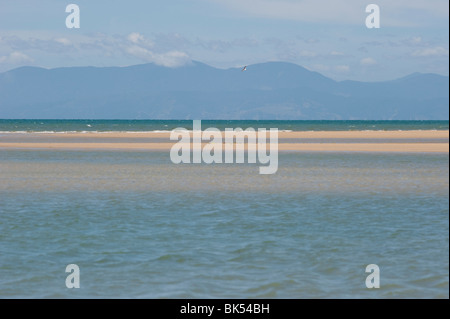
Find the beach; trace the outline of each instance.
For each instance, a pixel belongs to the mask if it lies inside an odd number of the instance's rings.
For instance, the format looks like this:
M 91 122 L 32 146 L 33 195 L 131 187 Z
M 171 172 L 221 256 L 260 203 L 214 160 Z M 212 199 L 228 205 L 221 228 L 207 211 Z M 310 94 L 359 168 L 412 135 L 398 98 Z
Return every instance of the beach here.
M 290 121 L 205 121 L 202 130 L 217 126 L 223 139 L 193 143 L 192 121 L 0 120 L 0 249 L 3 253 L 0 262 L 0 297 L 61 298 L 267 298 L 448 298 L 448 175 L 449 133 L 448 122 L 330 121 L 326 122 Z M 173 145 L 197 149 L 211 143 L 220 152 L 225 144 L 223 132 L 228 128 L 279 127 L 276 174 L 260 174 L 260 169 L 267 166 L 254 163 L 222 163 L 174 164 L 170 155 Z M 68 264 L 77 264 L 81 271 L 81 290 L 67 289 L 64 284 L 64 270 Z M 370 264 L 377 264 L 381 270 L 381 289 L 367 289 L 365 268 Z M 183 126 L 190 131 L 188 140 L 170 140 L 171 131 Z M 235 140 L 232 148 L 250 150 L 249 140 Z M 267 131 L 266 142 L 271 142 Z
M 412 130 L 410 131 L 294 131 L 290 132 L 282 131 L 278 133 L 278 151 L 307 151 L 364 152 L 432 152 L 449 153 L 449 130 Z M 116 150 L 136 150 L 159 151 L 169 151 L 177 141 L 170 141 L 170 132 L 74 132 L 72 133 L 17 133 L 1 134 L 0 139 L 0 149 L 57 149 Z M 235 144 L 235 148 L 243 147 L 247 149 L 248 143 L 243 145 Z M 269 132 L 265 134 L 269 139 Z M 203 145 L 208 144 L 207 140 Z

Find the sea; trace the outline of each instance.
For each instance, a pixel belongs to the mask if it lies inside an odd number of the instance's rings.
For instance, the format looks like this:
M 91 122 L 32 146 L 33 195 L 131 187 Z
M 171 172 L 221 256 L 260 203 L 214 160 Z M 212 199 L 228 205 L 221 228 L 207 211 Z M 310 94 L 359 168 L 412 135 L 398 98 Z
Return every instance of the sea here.
M 296 298 L 449 298 L 449 154 L 445 153 L 280 152 L 278 172 L 273 175 L 258 175 L 258 164 L 172 164 L 168 152 L 100 150 L 64 150 L 0 149 L 0 298 Z M 192 129 L 192 121 L 10 120 L 0 120 L 0 140 L 8 135 L 47 132 L 132 132 L 167 131 L 179 127 Z M 288 131 L 385 130 L 449 130 L 449 121 L 202 121 L 202 127 L 277 128 Z M 80 288 L 67 288 L 67 265 L 78 265 Z M 372 273 L 365 268 L 373 264 L 379 267 L 380 288 L 367 288 L 366 281 Z
M 277 128 L 281 131 L 368 131 L 399 130 L 449 130 L 449 121 L 442 120 L 430 121 L 400 121 L 396 120 L 388 121 L 374 121 L 352 120 L 341 121 L 327 120 L 202 120 L 202 128 L 214 127 L 220 130 L 239 127 L 244 129 L 250 127 L 255 128 Z M 0 134 L 5 133 L 24 133 L 37 132 L 43 133 L 98 132 L 164 132 L 179 128 L 184 128 L 191 131 L 193 127 L 193 120 L 74 120 L 18 120 L 0 119 Z

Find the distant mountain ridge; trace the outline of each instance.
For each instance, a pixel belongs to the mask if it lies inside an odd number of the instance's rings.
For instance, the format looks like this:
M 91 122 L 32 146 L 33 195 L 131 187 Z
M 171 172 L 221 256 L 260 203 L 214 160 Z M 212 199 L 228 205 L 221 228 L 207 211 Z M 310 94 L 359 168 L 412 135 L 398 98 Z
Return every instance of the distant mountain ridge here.
M 407 120 L 449 120 L 449 78 L 441 75 L 414 73 L 408 76 L 390 81 L 379 82 L 335 81 L 316 72 L 310 71 L 298 65 L 284 62 L 272 62 L 250 65 L 242 72 L 240 68 L 218 69 L 196 61 L 180 68 L 169 68 L 152 64 L 145 64 L 126 67 L 73 67 L 50 69 L 31 67 L 22 67 L 0 74 L 0 118 L 10 119 L 14 118 L 27 119 L 39 118 L 72 119 L 285 119 L 310 120 L 314 119 Z

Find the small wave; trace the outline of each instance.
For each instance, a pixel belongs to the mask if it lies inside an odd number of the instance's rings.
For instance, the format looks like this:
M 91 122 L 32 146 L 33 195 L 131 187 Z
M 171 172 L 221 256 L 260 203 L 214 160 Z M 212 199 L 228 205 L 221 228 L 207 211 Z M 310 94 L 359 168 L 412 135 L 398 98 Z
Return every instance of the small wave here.
M 31 132 L 23 131 L 0 131 L 0 134 L 20 134 L 29 133 Z
M 169 133 L 173 131 L 169 130 L 164 130 L 142 131 L 91 131 L 87 131 L 85 130 L 81 131 L 77 131 L 73 130 L 75 131 L 0 131 L 0 134 L 67 134 L 78 133 L 85 134 L 89 133 L 100 134 L 123 133 L 128 134 L 152 133 Z
M 360 131 L 367 132 L 374 132 L 387 131 L 382 129 L 377 130 L 371 129 L 365 129 L 367 130 L 362 130 Z M 359 130 L 354 130 L 357 131 Z
M 152 133 L 169 133 L 172 131 L 168 130 L 154 130 L 152 131 L 81 131 L 84 133 L 90 133 L 107 134 L 116 133 L 133 134 Z

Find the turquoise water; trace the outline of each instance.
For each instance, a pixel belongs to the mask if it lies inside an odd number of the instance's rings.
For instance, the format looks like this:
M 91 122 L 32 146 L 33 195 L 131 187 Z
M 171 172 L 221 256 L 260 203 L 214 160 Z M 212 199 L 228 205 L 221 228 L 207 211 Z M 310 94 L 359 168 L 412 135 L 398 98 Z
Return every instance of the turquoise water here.
M 60 151 L 1 150 L 0 158 L 0 297 L 24 298 L 286 298 L 449 298 L 449 154 L 280 153 L 278 173 L 274 175 L 259 175 L 257 164 L 173 165 L 166 152 Z M 366 289 L 365 266 L 377 263 L 381 272 L 381 289 Z M 81 289 L 66 289 L 65 266 L 76 263 L 81 271 Z
M 277 128 L 281 130 L 304 131 L 324 131 L 347 130 L 449 130 L 449 121 L 282 121 L 266 120 L 262 121 L 250 120 L 247 121 L 243 120 L 202 120 L 202 128 L 213 127 L 220 129 L 241 127 L 245 129 L 249 127 L 258 128 Z M 187 129 L 192 129 L 192 121 L 188 120 L 0 120 L 0 133 L 7 132 L 84 132 L 127 131 L 165 131 L 174 129 L 178 127 L 183 127 Z

